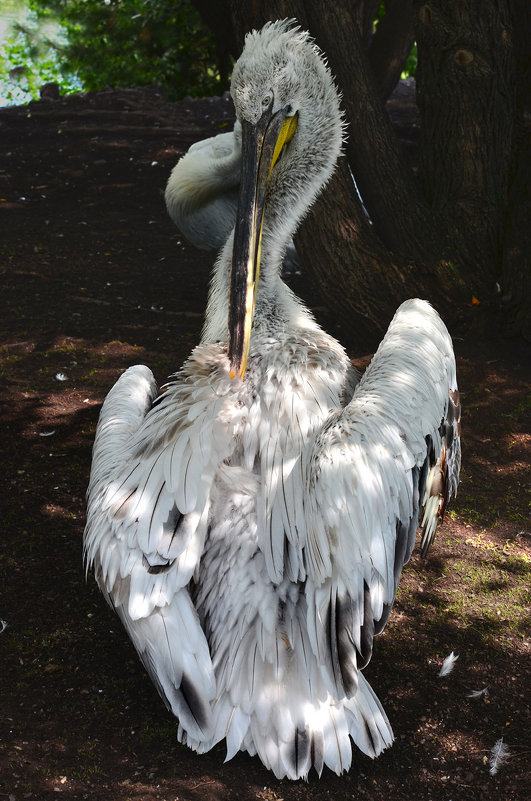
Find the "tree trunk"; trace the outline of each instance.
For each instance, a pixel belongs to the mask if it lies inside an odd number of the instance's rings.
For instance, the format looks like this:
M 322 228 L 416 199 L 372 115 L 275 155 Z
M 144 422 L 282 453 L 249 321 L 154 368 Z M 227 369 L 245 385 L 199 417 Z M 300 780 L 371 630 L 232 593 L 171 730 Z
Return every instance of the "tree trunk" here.
M 354 6 L 361 6 L 361 25 L 360 29 L 365 49 L 369 48 L 373 39 L 373 35 L 374 25 L 378 10 L 381 4 L 381 0 L 355 0 L 352 4 Z M 387 8 L 391 0 L 385 3 L 387 14 Z
M 508 181 L 514 118 L 514 94 L 511 81 L 510 21 L 506 4 L 497 0 L 430 0 L 417 6 L 417 39 L 419 59 L 417 74 L 417 100 L 422 117 L 419 172 L 424 194 L 434 214 L 447 231 L 450 258 L 458 262 L 472 293 L 481 297 L 493 292 L 499 274 L 503 219 L 507 201 Z
M 501 285 L 502 304 L 506 312 L 506 333 L 512 335 L 521 334 L 531 342 L 531 201 L 530 193 L 531 181 L 531 127 L 528 123 L 527 130 L 521 132 L 519 146 L 515 153 L 514 167 L 507 211 L 507 224 L 504 243 Z
M 501 287 L 502 299 L 506 312 L 507 324 L 506 332 L 510 334 L 521 334 L 531 342 L 531 130 L 531 52 L 529 45 L 531 30 L 531 4 L 526 0 L 512 0 L 511 4 L 515 70 L 515 103 L 516 107 L 514 145 L 509 181 L 509 199 L 506 217 L 506 225 L 503 254 Z
M 360 203 L 352 203 L 353 186 L 347 161 L 342 157 L 326 191 L 316 199 L 307 219 L 295 236 L 295 244 L 304 266 L 311 265 L 312 284 L 326 304 L 332 310 L 348 340 L 369 332 L 375 336 L 374 345 L 379 341 L 400 302 L 411 295 L 409 282 L 406 278 L 409 267 L 401 269 L 394 263 L 389 252 L 375 235 L 373 227 L 366 216 Z M 347 216 L 342 212 L 346 205 L 352 212 Z
M 423 201 L 415 177 L 409 167 L 378 95 L 378 89 L 370 68 L 356 21 L 351 12 L 351 0 L 337 0 L 331 5 L 325 0 L 314 0 L 306 4 L 310 30 L 316 34 L 317 41 L 327 55 L 332 72 L 343 92 L 343 104 L 349 124 L 346 151 L 349 163 L 362 197 L 379 237 L 390 250 L 415 261 L 429 259 L 432 252 L 442 245 L 430 214 Z M 326 26 L 317 31 L 322 19 L 326 19 Z

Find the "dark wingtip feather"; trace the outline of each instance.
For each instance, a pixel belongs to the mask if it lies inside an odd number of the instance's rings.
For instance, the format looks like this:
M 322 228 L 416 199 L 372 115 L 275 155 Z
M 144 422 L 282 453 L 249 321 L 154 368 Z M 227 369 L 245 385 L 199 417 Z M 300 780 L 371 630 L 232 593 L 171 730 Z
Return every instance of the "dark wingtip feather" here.
M 293 775 L 298 776 L 308 775 L 307 774 L 312 764 L 312 747 L 313 741 L 307 728 L 303 728 L 297 727 L 293 740 L 291 749 L 288 756 L 290 760 L 290 765 Z
M 425 558 L 434 539 L 439 526 L 443 520 L 446 509 L 451 496 L 456 494 L 459 481 L 460 461 L 460 423 L 461 409 L 458 389 L 449 391 L 448 408 L 439 428 L 441 440 L 441 455 L 436 459 L 431 438 L 427 436 L 427 457 L 423 466 L 423 472 L 436 471 L 433 477 L 430 490 L 430 498 L 439 497 L 439 503 L 423 527 L 421 543 L 421 556 Z M 424 481 L 421 481 L 421 500 L 424 495 Z
M 208 735 L 210 723 L 210 707 L 206 705 L 197 691 L 192 680 L 187 674 L 183 673 L 180 685 L 177 687 L 171 680 L 164 686 L 153 659 L 152 652 L 148 649 L 138 654 L 167 709 L 176 716 L 186 733 L 196 739 L 202 739 Z
M 372 653 L 374 633 L 375 629 L 374 618 L 370 594 L 370 590 L 366 582 L 364 582 L 364 618 L 360 633 L 361 637 L 360 650 L 357 650 L 357 663 L 358 669 L 363 669 L 369 663 Z
M 206 707 L 200 695 L 197 691 L 192 680 L 184 672 L 178 692 L 181 696 L 195 722 L 201 731 L 203 736 L 207 733 L 209 727 L 210 709 Z

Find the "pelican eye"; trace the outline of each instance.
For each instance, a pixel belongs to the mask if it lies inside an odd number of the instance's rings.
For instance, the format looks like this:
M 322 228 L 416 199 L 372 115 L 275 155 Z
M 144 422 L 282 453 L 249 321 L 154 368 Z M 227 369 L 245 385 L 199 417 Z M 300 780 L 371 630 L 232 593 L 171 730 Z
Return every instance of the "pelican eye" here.
M 264 110 L 268 108 L 271 104 L 273 100 L 273 93 L 274 92 L 270 91 L 266 93 L 262 99 L 261 103 L 262 107 Z

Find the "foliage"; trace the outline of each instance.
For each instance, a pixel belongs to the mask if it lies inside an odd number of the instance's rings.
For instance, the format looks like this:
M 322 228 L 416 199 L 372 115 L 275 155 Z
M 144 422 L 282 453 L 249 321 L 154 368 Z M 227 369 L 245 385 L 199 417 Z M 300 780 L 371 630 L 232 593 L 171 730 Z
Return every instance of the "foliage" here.
M 58 83 L 62 93 L 83 89 L 96 90 L 109 86 L 120 87 L 142 86 L 154 83 L 160 86 L 171 99 L 186 95 L 207 96 L 220 92 L 227 87 L 221 85 L 217 67 L 214 37 L 203 24 L 191 0 L 26 0 L 30 10 L 24 14 L 23 22 L 15 23 L 8 41 L 0 44 L 0 84 L 4 87 L 3 96 L 12 102 L 22 103 L 38 96 L 39 87 L 50 80 Z M 416 46 L 414 46 L 402 77 L 414 76 L 416 65 Z M 376 22 L 386 9 L 381 3 Z
M 416 41 L 413 45 L 403 70 L 401 74 L 401 78 L 403 79 L 416 76 L 417 63 L 418 59 L 417 54 L 417 46 Z
M 40 87 L 47 82 L 56 82 L 64 93 L 81 88 L 76 76 L 63 66 L 61 58 L 61 50 L 64 45 L 64 37 L 58 25 L 48 24 L 34 10 L 27 10 L 19 21 L 14 21 L 8 30 L 4 41 L 0 42 L 0 83 L 3 102 L 7 101 L 21 104 L 38 97 Z
M 32 6 L 42 14 L 53 13 L 61 22 L 67 34 L 67 43 L 61 53 L 65 69 L 76 73 L 87 90 L 98 90 L 106 86 L 123 87 L 141 86 L 155 83 L 161 86 L 170 97 L 177 98 L 188 94 L 199 96 L 212 94 L 219 90 L 219 77 L 215 63 L 215 50 L 212 36 L 204 27 L 190 0 L 68 0 L 30 0 Z

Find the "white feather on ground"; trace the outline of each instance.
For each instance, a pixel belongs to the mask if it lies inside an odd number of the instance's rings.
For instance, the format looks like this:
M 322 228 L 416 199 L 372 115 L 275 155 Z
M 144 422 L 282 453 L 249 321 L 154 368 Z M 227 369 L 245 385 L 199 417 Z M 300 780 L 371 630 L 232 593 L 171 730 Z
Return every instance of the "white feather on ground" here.
M 492 777 L 497 774 L 500 768 L 502 768 L 509 756 L 510 752 L 509 747 L 503 742 L 503 738 L 499 738 L 494 745 L 490 752 L 489 765 L 489 772 Z
M 454 667 L 455 663 L 459 657 L 459 655 L 455 655 L 453 650 L 444 660 L 440 670 L 438 676 L 441 677 L 445 676 L 451 673 Z
M 480 690 L 472 690 L 467 693 L 467 698 L 473 699 L 477 699 L 488 696 L 488 687 L 485 687 Z

